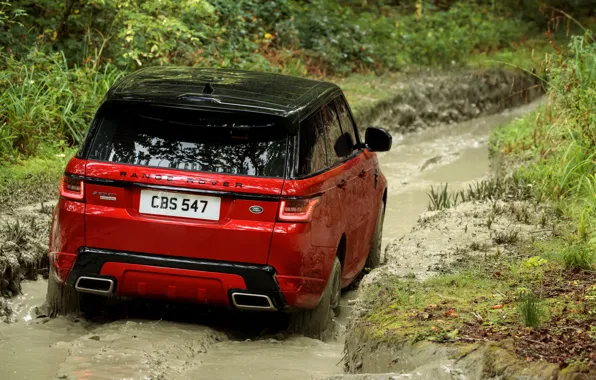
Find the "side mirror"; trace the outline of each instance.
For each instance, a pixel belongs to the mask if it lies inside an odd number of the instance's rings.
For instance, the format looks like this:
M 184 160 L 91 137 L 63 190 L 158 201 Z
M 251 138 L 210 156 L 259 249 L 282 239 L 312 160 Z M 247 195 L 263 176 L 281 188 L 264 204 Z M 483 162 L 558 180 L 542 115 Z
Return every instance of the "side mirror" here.
M 366 129 L 365 136 L 365 142 L 368 147 L 370 151 L 379 152 L 385 152 L 390 150 L 392 145 L 392 136 L 388 132 L 381 128 L 371 127 Z

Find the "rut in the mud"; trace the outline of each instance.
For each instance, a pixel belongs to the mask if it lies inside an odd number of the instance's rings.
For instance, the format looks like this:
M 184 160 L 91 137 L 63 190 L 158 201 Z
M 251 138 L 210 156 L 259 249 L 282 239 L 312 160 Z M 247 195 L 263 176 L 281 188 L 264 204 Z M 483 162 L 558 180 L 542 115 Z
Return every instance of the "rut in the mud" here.
M 248 314 L 231 314 L 215 315 L 173 306 L 153 305 L 151 309 L 143 308 L 114 311 L 109 321 L 64 318 L 48 319 L 38 307 L 45 297 L 45 281 L 25 283 L 22 296 L 13 303 L 15 324 L 0 324 L 0 345 L 5 353 L 0 358 L 0 378 L 22 379 L 35 378 L 77 378 L 86 374 L 94 378 L 205 378 L 232 379 L 240 377 L 267 379 L 306 379 L 342 376 L 343 334 L 350 310 L 349 302 L 355 292 L 343 296 L 341 313 L 336 319 L 337 338 L 326 342 L 295 336 L 287 336 L 264 318 Z M 486 137 L 490 129 L 528 111 L 521 109 L 456 125 L 442 127 L 404 136 L 396 136 L 395 150 L 381 156 L 382 168 L 390 183 L 389 198 L 385 223 L 385 241 L 407 232 L 427 205 L 426 192 L 430 186 L 448 180 L 455 187 L 463 186 L 488 174 Z

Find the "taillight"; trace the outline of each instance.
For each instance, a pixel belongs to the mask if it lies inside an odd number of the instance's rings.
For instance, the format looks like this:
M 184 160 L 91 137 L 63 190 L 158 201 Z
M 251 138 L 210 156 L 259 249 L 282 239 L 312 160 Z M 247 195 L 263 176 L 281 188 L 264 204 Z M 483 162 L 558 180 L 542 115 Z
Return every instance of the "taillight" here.
M 50 255 L 50 262 L 54 266 L 56 279 L 60 283 L 65 283 L 71 270 L 76 260 L 77 256 L 76 254 L 61 252 L 51 252 Z
M 311 221 L 314 210 L 320 202 L 320 198 L 312 198 L 308 199 L 290 199 L 281 201 L 280 209 L 278 219 L 282 221 L 301 222 L 307 222 Z
M 65 174 L 62 178 L 60 189 L 60 195 L 65 198 L 72 200 L 77 200 L 79 201 L 84 199 L 84 181 L 79 177 L 75 177 Z

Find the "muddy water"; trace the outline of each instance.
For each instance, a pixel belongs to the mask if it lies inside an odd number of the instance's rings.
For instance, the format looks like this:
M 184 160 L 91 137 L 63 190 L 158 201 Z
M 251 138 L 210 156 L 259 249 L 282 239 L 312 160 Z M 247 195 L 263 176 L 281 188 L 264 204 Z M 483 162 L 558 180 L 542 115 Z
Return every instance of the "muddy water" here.
M 23 283 L 23 295 L 15 300 L 17 322 L 10 324 L 0 323 L 0 379 L 234 379 L 243 378 L 266 379 L 317 379 L 342 372 L 343 331 L 349 315 L 349 300 L 354 297 L 354 291 L 344 294 L 340 315 L 335 319 L 335 338 L 325 342 L 268 330 L 262 318 L 240 313 L 222 316 L 188 315 L 179 319 L 177 312 L 167 308 L 144 312 L 142 308 L 125 315 L 117 315 L 109 321 L 90 321 L 62 318 L 51 319 L 40 316 L 35 306 L 43 304 L 46 288 L 45 280 Z M 491 129 L 531 110 L 534 104 L 500 114 L 455 125 L 441 127 L 405 136 L 395 136 L 393 151 L 380 155 L 383 170 L 389 181 L 389 195 L 384 230 L 384 243 L 409 231 L 428 204 L 426 193 L 431 186 L 447 181 L 453 188 L 462 187 L 488 173 L 487 136 Z
M 493 115 L 453 125 L 446 125 L 423 131 L 400 136 L 394 136 L 393 150 L 379 155 L 383 172 L 388 179 L 389 187 L 383 238 L 384 246 L 393 239 L 407 233 L 415 223 L 420 213 L 426 210 L 429 198 L 427 194 L 432 186 L 436 187 L 447 182 L 450 189 L 461 189 L 488 174 L 489 162 L 487 151 L 489 132 L 498 125 L 502 125 L 535 109 L 540 101 L 536 101 L 530 104 Z

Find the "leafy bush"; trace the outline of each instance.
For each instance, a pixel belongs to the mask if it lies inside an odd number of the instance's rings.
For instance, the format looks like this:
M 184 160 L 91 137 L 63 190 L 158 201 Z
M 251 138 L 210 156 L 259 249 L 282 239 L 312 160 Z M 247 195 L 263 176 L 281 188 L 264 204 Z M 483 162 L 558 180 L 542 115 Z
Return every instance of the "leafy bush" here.
M 19 18 L 25 15 L 25 13 L 22 9 L 15 7 L 15 5 L 10 2 L 6 1 L 0 1 L 0 26 L 9 26 L 14 24 L 18 24 L 18 18 Z

